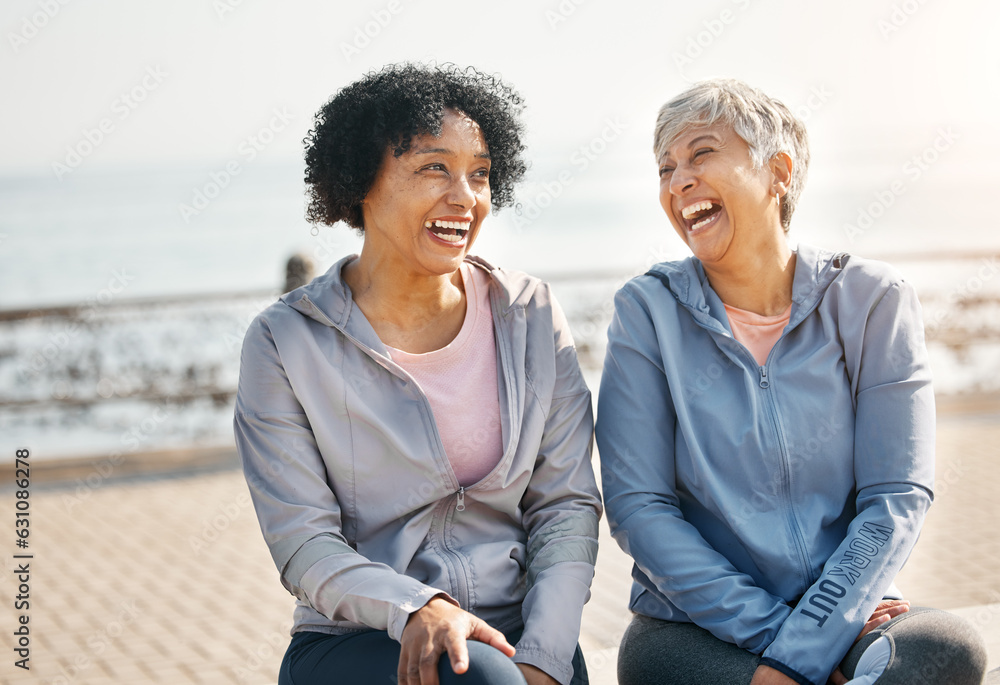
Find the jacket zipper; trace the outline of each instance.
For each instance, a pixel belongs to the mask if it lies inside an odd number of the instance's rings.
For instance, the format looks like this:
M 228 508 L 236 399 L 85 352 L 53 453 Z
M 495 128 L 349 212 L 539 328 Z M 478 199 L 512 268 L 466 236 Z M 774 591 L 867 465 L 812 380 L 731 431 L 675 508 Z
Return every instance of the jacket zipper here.
M 790 461 L 787 449 L 778 419 L 773 395 L 769 390 L 770 385 L 766 364 L 758 367 L 759 373 L 759 386 L 766 391 L 768 414 L 778 443 L 782 481 L 782 492 L 788 507 L 788 517 L 790 522 L 793 541 L 797 550 L 802 571 L 802 577 L 807 583 L 811 583 L 807 556 L 801 534 L 794 511 L 791 492 L 790 473 Z
M 446 561 L 453 579 L 453 593 L 462 608 L 471 611 L 470 600 L 471 594 L 469 577 L 466 562 L 449 544 L 447 531 L 451 514 L 449 502 L 442 500 L 436 508 L 435 518 L 440 517 L 440 526 L 436 537 L 438 542 L 437 546 L 441 558 Z
M 808 555 L 794 511 L 791 493 L 790 474 L 790 461 L 787 448 L 779 422 L 773 394 L 769 391 L 770 385 L 767 367 L 774 355 L 775 351 L 785 338 L 788 331 L 786 329 L 772 347 L 764 365 L 759 365 L 748 349 L 728 333 L 723 333 L 724 337 L 730 339 L 757 368 L 759 377 L 758 386 L 765 391 L 768 415 L 778 443 L 782 481 L 782 493 L 787 504 L 787 517 L 791 527 L 792 541 L 798 554 L 802 578 L 807 584 L 811 583 L 810 566 L 808 562 Z
M 458 496 L 456 508 L 456 511 L 461 512 L 465 511 L 465 505 L 464 501 L 465 495 L 465 490 L 464 486 L 461 486 L 457 494 Z

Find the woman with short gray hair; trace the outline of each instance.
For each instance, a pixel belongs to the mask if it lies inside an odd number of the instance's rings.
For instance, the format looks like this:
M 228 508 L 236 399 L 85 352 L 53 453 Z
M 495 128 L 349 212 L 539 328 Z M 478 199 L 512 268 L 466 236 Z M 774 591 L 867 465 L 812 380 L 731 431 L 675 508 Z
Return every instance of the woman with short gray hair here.
M 800 245 L 793 250 L 786 237 L 806 175 L 810 155 L 805 128 L 781 102 L 737 80 L 715 80 L 697 84 L 662 107 L 654 132 L 662 208 L 694 257 L 657 265 L 618 291 L 599 397 L 597 428 L 606 511 L 613 536 L 635 562 L 630 607 L 636 613 L 619 650 L 620 683 L 878 684 L 931 682 L 980 684 L 987 661 L 981 638 L 967 622 L 941 611 L 911 607 L 892 583 L 916 541 L 932 497 L 935 411 L 919 304 L 913 287 L 886 264 Z

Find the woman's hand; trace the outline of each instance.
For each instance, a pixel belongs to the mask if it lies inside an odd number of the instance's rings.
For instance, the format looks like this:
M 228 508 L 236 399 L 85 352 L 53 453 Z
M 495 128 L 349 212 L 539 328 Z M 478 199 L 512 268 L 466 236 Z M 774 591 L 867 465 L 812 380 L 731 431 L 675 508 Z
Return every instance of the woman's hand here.
M 910 607 L 909 601 L 904 599 L 898 600 L 884 600 L 879 603 L 872 615 L 864 625 L 855 643 L 874 629 L 895 617 L 907 612 Z M 834 685 L 844 685 L 849 682 L 838 667 L 830 676 L 830 682 Z
M 478 618 L 440 597 L 434 597 L 422 608 L 411 614 L 401 636 L 401 649 L 398 667 L 398 685 L 438 685 L 437 663 L 443 651 L 448 653 L 452 670 L 457 674 L 463 674 L 468 668 L 469 657 L 466 642 L 468 638 L 489 644 L 508 656 L 513 656 L 515 651 L 502 634 Z
M 756 669 L 750 685 L 796 685 L 795 681 L 777 670 L 764 665 L 759 665 Z
M 557 681 L 546 673 L 536 667 L 529 664 L 519 663 L 517 665 L 525 679 L 528 685 L 559 685 Z
M 872 615 L 864 625 L 859 635 L 854 642 L 856 642 L 874 629 L 895 617 L 907 612 L 910 607 L 909 601 L 904 599 L 898 600 L 884 600 L 879 603 Z

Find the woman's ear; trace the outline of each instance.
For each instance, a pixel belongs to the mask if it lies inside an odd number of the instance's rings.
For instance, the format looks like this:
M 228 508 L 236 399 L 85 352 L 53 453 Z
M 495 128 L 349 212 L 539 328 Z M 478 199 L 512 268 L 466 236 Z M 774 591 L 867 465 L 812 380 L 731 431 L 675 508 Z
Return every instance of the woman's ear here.
M 779 198 L 784 196 L 788 192 L 790 185 L 792 173 L 793 162 L 790 156 L 784 152 L 778 152 L 770 159 L 769 166 L 773 177 L 772 194 Z

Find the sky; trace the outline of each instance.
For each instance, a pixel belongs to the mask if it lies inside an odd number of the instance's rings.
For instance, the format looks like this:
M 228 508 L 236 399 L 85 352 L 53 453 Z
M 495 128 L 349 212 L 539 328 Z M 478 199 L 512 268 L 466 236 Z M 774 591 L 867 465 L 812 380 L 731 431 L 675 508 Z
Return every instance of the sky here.
M 24 178 L 43 179 L 55 186 L 125 170 L 141 181 L 144 169 L 178 168 L 198 174 L 205 181 L 229 167 L 284 167 L 300 178 L 302 143 L 315 111 L 337 90 L 366 72 L 398 61 L 453 62 L 501 75 L 525 96 L 528 152 L 533 165 L 520 200 L 540 200 L 565 171 L 575 181 L 560 200 L 564 208 L 582 208 L 596 196 L 619 203 L 608 211 L 609 231 L 636 230 L 637 253 L 647 254 L 656 232 L 670 232 L 656 203 L 655 165 L 649 147 L 657 107 L 699 78 L 738 77 L 783 100 L 808 123 L 814 160 L 800 211 L 802 223 L 818 227 L 805 237 L 878 253 L 918 250 L 997 249 L 1000 241 L 988 220 L 999 145 L 995 136 L 1000 49 L 994 30 L 1000 23 L 1000 4 L 979 0 L 848 0 L 836 3 L 781 0 L 720 0 L 699 3 L 556 0 L 471 3 L 452 0 L 374 0 L 355 2 L 232 0 L 179 0 L 157 3 L 116 0 L 6 0 L 0 10 L 0 93 L 0 186 Z M 493 249 L 502 250 L 520 234 L 498 229 Z M 887 214 L 881 230 L 864 231 L 866 215 Z M 0 262 L 18 257 L 0 235 Z M 562 234 L 538 245 L 555 250 L 566 241 Z M 292 187 L 297 216 L 301 219 L 301 187 Z M 677 241 L 666 252 L 679 257 Z M 570 222 L 569 213 L 549 215 Z M 614 224 L 616 212 L 628 226 Z
M 947 123 L 969 132 L 995 119 L 1000 52 L 993 33 L 1000 19 L 1000 6 L 985 1 L 851 0 L 834 4 L 783 0 L 718 0 L 704 3 L 523 0 L 494 4 L 433 0 L 380 0 L 365 2 L 265 2 L 261 0 L 179 0 L 169 3 L 139 3 L 132 1 L 8 0 L 0 13 L 0 83 L 6 96 L 0 119 L 4 147 L 0 167 L 5 173 L 44 173 L 103 118 L 110 118 L 114 128 L 85 162 L 94 166 L 134 163 L 211 161 L 227 155 L 251 131 L 267 124 L 275 108 L 291 113 L 291 129 L 275 141 L 268 154 L 296 157 L 313 112 L 338 88 L 372 68 L 402 60 L 450 61 L 501 74 L 525 94 L 533 135 L 571 140 L 586 138 L 607 115 L 623 117 L 645 132 L 656 107 L 691 81 L 714 76 L 740 77 L 795 106 L 807 105 L 814 89 L 825 93 L 823 124 L 878 148 L 885 136 L 918 136 L 926 129 Z

